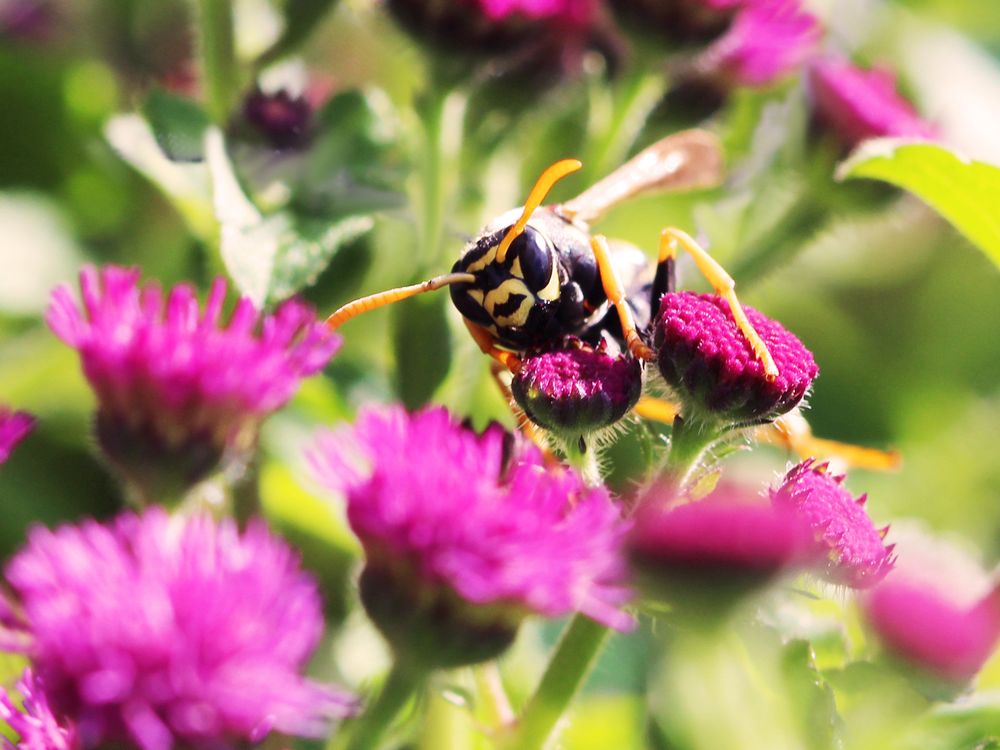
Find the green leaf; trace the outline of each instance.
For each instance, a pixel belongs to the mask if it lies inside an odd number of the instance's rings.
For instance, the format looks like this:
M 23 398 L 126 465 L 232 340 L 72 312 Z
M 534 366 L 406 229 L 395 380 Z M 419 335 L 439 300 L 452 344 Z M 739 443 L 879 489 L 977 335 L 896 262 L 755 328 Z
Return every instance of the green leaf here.
M 166 92 L 160 89 L 153 89 L 143 107 L 143 113 L 152 129 L 155 139 L 164 153 L 170 160 L 178 162 L 197 162 L 204 158 L 203 142 L 205 132 L 210 123 L 207 113 L 193 100 Z
M 446 310 L 451 301 L 447 292 L 410 299 L 393 307 L 393 343 L 396 360 L 396 382 L 400 397 L 406 407 L 413 409 L 423 405 L 429 401 L 434 392 L 447 376 L 451 362 L 451 339 Z
M 221 255 L 228 272 L 241 292 L 251 298 L 257 306 L 262 306 L 288 298 L 312 283 L 332 259 L 338 250 L 372 229 L 374 222 L 371 216 L 348 216 L 336 221 L 299 218 L 288 210 L 264 216 L 243 191 L 229 158 L 220 131 L 212 130 L 206 140 L 207 160 L 212 174 L 215 211 L 221 226 Z
M 285 0 L 283 11 L 285 25 L 281 35 L 261 56 L 259 62 L 262 66 L 268 65 L 294 52 L 303 44 L 316 27 L 326 13 L 330 11 L 336 3 L 336 0 Z
M 865 143 L 837 169 L 837 179 L 866 178 L 884 181 L 910 191 L 926 202 L 950 222 L 996 264 L 1000 266 L 1000 216 L 996 209 L 1000 194 L 1000 168 L 981 162 L 970 160 L 937 144 L 908 142 L 894 139 L 881 139 Z

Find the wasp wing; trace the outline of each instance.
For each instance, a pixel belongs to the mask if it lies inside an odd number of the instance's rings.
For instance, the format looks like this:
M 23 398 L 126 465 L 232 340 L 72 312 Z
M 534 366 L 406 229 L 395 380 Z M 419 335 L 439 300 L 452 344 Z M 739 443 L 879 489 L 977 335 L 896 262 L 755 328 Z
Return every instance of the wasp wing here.
M 578 196 L 557 207 L 558 212 L 570 219 L 591 223 L 616 205 L 638 194 L 661 190 L 691 190 L 716 186 L 722 181 L 724 168 L 721 147 L 716 137 L 707 131 L 694 129 L 670 135 L 648 147 L 603 179 Z

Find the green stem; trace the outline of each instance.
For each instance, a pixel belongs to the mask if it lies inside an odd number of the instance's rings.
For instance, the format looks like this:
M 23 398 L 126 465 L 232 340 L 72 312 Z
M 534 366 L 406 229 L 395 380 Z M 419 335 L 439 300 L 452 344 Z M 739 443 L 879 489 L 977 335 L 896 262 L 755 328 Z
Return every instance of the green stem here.
M 512 750 L 542 750 L 556 735 L 560 721 L 584 682 L 609 634 L 608 628 L 578 613 L 570 623 L 563 635 L 537 689 L 524 709 L 519 726 L 508 747 Z
M 347 728 L 347 737 L 346 744 L 335 743 L 334 747 L 343 747 L 347 750 L 375 750 L 378 746 L 379 740 L 408 701 L 422 685 L 425 676 L 422 672 L 405 667 L 397 660 L 387 677 L 375 702 L 370 703 L 362 715 L 352 722 Z
M 665 484 L 679 491 L 683 490 L 690 481 L 701 464 L 706 452 L 720 437 L 719 429 L 691 420 L 686 420 L 680 416 L 674 418 L 670 442 L 670 449 L 662 475 Z
M 564 457 L 569 465 L 576 469 L 585 483 L 589 487 L 595 487 L 600 485 L 602 481 L 596 447 L 593 441 L 588 442 L 584 436 L 568 437 L 562 439 Z
M 219 124 L 225 124 L 231 111 L 233 103 L 239 91 L 239 71 L 237 65 L 235 49 L 233 9 L 232 0 L 196 0 L 199 14 L 198 30 L 202 80 L 208 112 L 213 121 Z
M 473 747 L 473 732 L 475 732 L 468 710 L 446 700 L 440 692 L 431 690 L 428 698 L 426 711 L 417 750 L 437 750 L 450 749 L 459 750 Z

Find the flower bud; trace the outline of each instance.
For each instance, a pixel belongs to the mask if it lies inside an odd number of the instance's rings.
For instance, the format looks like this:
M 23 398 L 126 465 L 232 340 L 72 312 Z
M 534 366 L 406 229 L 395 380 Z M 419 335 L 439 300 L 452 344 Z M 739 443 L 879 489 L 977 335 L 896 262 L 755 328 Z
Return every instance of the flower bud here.
M 798 339 L 775 321 L 748 307 L 744 307 L 747 317 L 768 348 L 778 370 L 777 378 L 769 380 L 761 363 L 734 319 L 727 302 L 720 296 L 681 292 L 664 295 L 654 325 L 654 343 L 660 372 L 681 401 L 685 418 L 703 422 L 758 423 L 771 420 L 791 410 L 803 399 L 818 371 L 812 355 Z
M 628 355 L 610 356 L 603 345 L 596 349 L 574 338 L 566 348 L 547 351 L 525 357 L 520 370 L 512 381 L 511 388 L 514 398 L 532 422 L 562 437 L 573 440 L 608 427 L 621 419 L 637 403 L 642 387 L 642 367 L 639 361 Z

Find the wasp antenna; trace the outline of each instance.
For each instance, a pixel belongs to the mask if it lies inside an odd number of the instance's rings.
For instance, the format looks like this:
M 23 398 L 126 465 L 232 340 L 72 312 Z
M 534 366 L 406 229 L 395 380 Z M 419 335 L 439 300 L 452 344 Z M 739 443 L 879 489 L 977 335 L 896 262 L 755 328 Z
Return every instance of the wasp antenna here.
M 475 283 L 476 277 L 470 273 L 451 273 L 438 276 L 417 284 L 391 289 L 354 300 L 344 305 L 327 318 L 325 322 L 330 329 L 335 330 L 345 322 L 363 313 L 427 292 L 436 290 L 448 285 L 459 283 Z
M 533 213 L 542 203 L 554 184 L 564 177 L 582 168 L 582 162 L 576 159 L 565 159 L 557 162 L 548 167 L 537 180 L 529 194 L 520 217 L 503 238 L 497 250 L 496 261 L 500 263 L 504 262 L 506 255 L 511 244 L 524 230 Z

